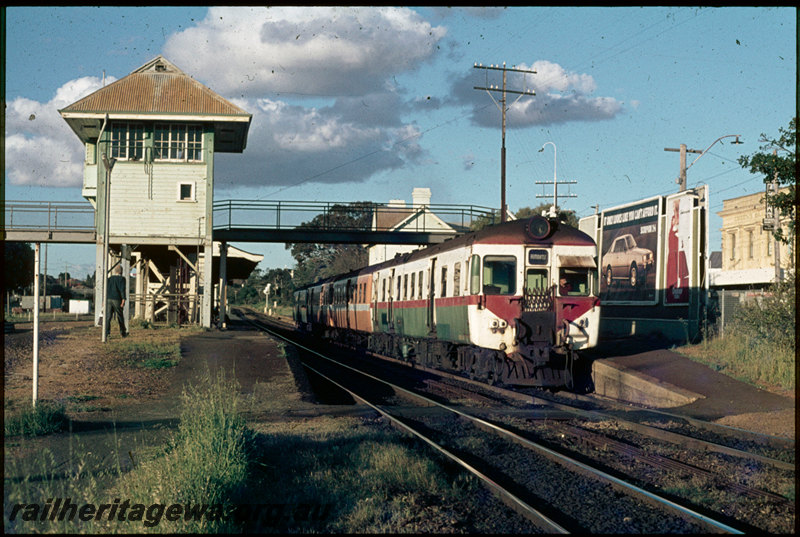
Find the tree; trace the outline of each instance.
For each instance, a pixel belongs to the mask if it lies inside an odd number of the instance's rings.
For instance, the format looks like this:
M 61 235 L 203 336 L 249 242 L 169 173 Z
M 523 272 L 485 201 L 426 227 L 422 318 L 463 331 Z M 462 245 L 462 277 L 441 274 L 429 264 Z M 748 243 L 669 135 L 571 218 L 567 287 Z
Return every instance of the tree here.
M 533 208 L 529 207 L 524 207 L 518 210 L 514 215 L 516 219 L 530 218 L 532 216 L 540 215 L 544 212 L 549 214 L 549 211 L 552 204 L 548 203 L 543 203 Z M 474 220 L 470 227 L 470 231 L 477 231 L 486 227 L 500 222 L 499 211 L 495 211 L 492 216 L 483 216 Z M 559 221 L 564 222 L 569 225 L 574 227 L 578 227 L 578 219 L 575 211 L 569 210 L 560 210 L 558 217 Z
M 775 229 L 773 233 L 776 239 L 786 244 L 795 237 L 796 213 L 795 215 L 796 199 L 797 164 L 796 155 L 797 129 L 798 117 L 790 119 L 789 129 L 779 128 L 779 136 L 776 140 L 768 138 L 766 134 L 761 133 L 761 151 L 749 156 L 741 156 L 738 161 L 743 168 L 749 169 L 751 173 L 763 175 L 764 184 L 772 183 L 777 178 L 779 188 L 789 186 L 785 191 L 767 195 L 765 201 L 779 211 L 782 219 L 788 219 L 788 236 L 783 234 L 782 229 Z
M 34 251 L 29 243 L 4 242 L 3 246 L 4 250 L 4 279 L 6 289 L 10 291 L 21 291 L 26 287 L 32 285 L 34 280 L 33 267 L 35 259 Z
M 297 263 L 294 273 L 293 283 L 298 288 L 321 279 L 348 272 L 364 266 L 368 263 L 367 246 L 348 244 L 297 243 L 287 243 L 286 248 L 290 250 Z M 303 223 L 298 227 L 311 230 L 317 229 L 366 230 L 371 229 L 375 204 L 368 202 L 356 202 L 348 204 L 335 204 L 325 213 L 317 216 L 309 222 Z

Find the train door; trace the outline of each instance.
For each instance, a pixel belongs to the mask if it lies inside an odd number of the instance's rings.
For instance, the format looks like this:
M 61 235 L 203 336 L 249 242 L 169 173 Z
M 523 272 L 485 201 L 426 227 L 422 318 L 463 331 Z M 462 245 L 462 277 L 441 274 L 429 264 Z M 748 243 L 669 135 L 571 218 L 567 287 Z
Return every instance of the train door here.
M 378 331 L 378 304 L 379 292 L 378 294 L 379 286 L 379 273 L 375 272 L 373 275 L 372 284 L 372 306 L 371 311 L 372 331 Z
M 391 331 L 394 325 L 393 310 L 393 287 L 395 279 L 395 269 L 392 269 L 390 277 L 388 283 L 388 327 Z
M 436 258 L 432 258 L 430 266 L 428 270 L 428 289 L 427 322 L 430 334 L 435 334 L 436 330 L 435 292 L 435 276 Z
M 347 280 L 345 290 L 344 305 L 345 321 L 345 325 L 348 330 L 350 329 L 350 316 L 351 294 L 353 289 L 353 285 L 351 280 Z

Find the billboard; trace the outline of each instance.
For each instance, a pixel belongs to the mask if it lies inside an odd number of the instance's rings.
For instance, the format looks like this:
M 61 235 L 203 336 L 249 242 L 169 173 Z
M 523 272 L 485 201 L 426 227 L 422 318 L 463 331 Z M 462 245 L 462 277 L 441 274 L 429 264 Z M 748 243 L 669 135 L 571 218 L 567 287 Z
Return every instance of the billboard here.
M 600 215 L 601 234 L 599 263 L 601 300 L 606 304 L 655 304 L 658 300 L 657 287 L 659 262 L 658 257 L 659 249 L 661 196 L 604 211 Z
M 696 197 L 693 192 L 688 192 L 666 197 L 666 254 L 664 287 L 665 291 L 664 300 L 665 305 L 685 305 L 689 303 L 690 285 L 694 284 L 694 263 L 692 263 L 693 225 L 692 214 Z

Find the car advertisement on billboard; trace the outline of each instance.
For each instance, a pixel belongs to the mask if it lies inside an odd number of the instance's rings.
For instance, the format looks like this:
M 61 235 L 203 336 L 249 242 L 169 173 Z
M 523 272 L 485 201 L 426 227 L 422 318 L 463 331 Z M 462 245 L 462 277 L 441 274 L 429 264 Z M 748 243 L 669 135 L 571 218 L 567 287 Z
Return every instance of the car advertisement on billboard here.
M 600 250 L 600 286 L 601 298 L 605 303 L 634 304 L 654 304 L 659 299 L 656 290 L 660 229 L 659 231 L 661 196 L 629 205 L 615 208 L 602 212 L 600 222 L 602 230 Z
M 665 305 L 672 305 L 689 304 L 690 286 L 694 282 L 693 273 L 694 265 L 691 261 L 693 257 L 691 252 L 693 237 L 693 223 L 692 214 L 696 196 L 692 193 L 688 193 L 666 197 L 666 255 L 664 287 L 665 291 L 664 300 Z

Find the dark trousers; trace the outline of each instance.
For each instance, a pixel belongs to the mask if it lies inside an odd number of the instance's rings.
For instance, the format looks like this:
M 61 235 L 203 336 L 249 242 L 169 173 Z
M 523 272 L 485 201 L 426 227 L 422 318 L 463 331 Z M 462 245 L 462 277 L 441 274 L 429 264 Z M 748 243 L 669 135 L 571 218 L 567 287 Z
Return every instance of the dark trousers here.
M 127 331 L 125 325 L 123 310 L 121 304 L 121 300 L 108 299 L 106 311 L 105 328 L 106 337 L 110 334 L 111 317 L 116 315 L 119 325 L 120 333 L 123 337 L 127 336 Z

